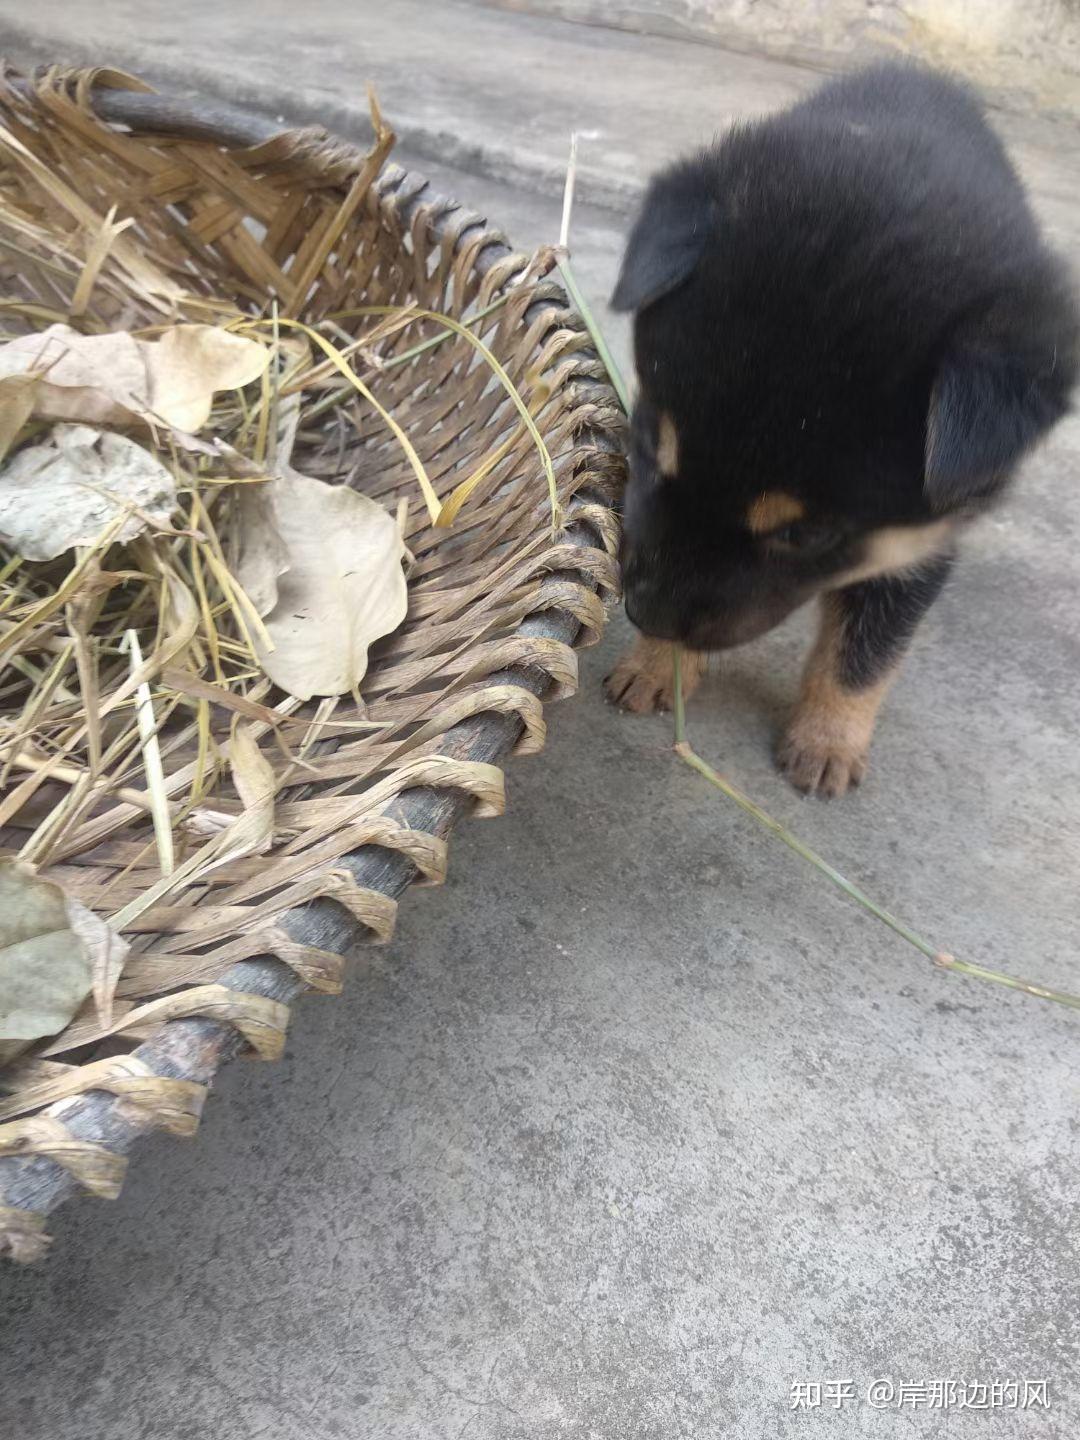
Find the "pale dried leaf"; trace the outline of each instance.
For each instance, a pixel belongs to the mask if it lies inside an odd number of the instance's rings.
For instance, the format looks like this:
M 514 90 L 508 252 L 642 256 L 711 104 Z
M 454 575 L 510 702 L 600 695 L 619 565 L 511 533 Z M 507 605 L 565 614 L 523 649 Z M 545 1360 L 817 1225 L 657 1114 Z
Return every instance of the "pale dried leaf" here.
M 197 840 L 203 840 L 218 836 L 237 818 L 233 814 L 206 806 L 201 806 L 188 814 L 180 823 L 179 828 L 185 835 Z
M 130 948 L 129 944 L 104 920 L 74 897 L 66 897 L 67 914 L 71 930 L 77 936 L 90 960 L 92 979 L 92 991 L 99 1020 L 103 1026 L 111 1025 L 115 990 Z
M 260 853 L 269 847 L 273 829 L 273 805 L 276 788 L 276 780 L 273 768 L 260 749 L 249 725 L 241 723 L 237 725 L 230 744 L 229 754 L 233 781 L 249 821 L 248 829 L 252 840 L 254 853 Z
M 234 569 L 238 579 L 261 619 L 265 618 L 277 605 L 279 579 L 289 567 L 289 554 L 275 520 L 274 493 L 269 482 L 235 487 L 233 495 L 236 516 Z
M 36 376 L 21 374 L 0 378 L 0 462 L 2 462 L 19 432 L 30 418 L 34 407 L 35 392 L 39 382 Z
M 404 546 L 394 517 L 373 500 L 344 486 L 333 486 L 290 470 L 265 486 L 271 505 L 265 509 L 260 534 L 246 537 L 245 544 L 255 550 L 284 545 L 288 568 L 279 578 L 277 603 L 264 622 L 275 649 L 257 651 L 260 664 L 273 683 L 301 699 L 345 694 L 357 687 L 366 672 L 369 646 L 401 625 L 407 610 L 407 586 L 402 567 Z
M 59 322 L 40 332 L 19 337 L 0 346 L 0 377 L 31 374 L 41 377 L 35 392 L 34 414 L 42 418 L 104 424 L 128 424 L 147 394 L 146 366 L 138 342 L 126 331 L 88 337 Z
M 40 333 L 19 337 L 0 346 L 0 378 L 30 374 L 38 376 L 33 413 L 43 418 L 127 426 L 137 419 L 165 424 L 186 434 L 202 427 L 208 420 L 215 392 L 239 388 L 258 378 L 268 365 L 271 351 L 260 343 L 213 326 L 180 324 L 167 328 L 157 340 L 141 340 L 124 331 L 85 336 L 68 325 L 56 323 Z
M 0 471 L 0 538 L 28 560 L 49 560 L 76 546 L 92 546 L 107 526 L 128 510 L 133 510 L 114 538 L 121 542 L 130 541 L 154 523 L 166 525 L 177 503 L 174 477 L 152 454 L 129 438 L 81 425 L 60 424 L 41 443 L 23 447 Z
M 94 983 L 94 957 L 76 926 L 83 927 L 82 915 L 73 923 L 72 904 L 59 886 L 38 876 L 32 869 L 11 860 L 0 861 L 0 1065 L 7 1062 L 36 1039 L 63 1031 L 91 991 Z
M 204 849 L 206 863 L 200 864 L 192 876 L 192 882 L 225 864 L 245 856 L 264 853 L 271 847 L 274 829 L 274 802 L 277 782 L 272 767 L 260 750 L 249 726 L 240 722 L 236 727 L 228 750 L 233 781 L 245 809 Z
M 271 351 L 255 340 L 236 335 L 214 326 L 189 324 L 172 326 L 155 342 L 142 342 L 149 382 L 148 407 L 153 416 L 182 431 L 195 432 L 207 423 L 215 391 L 240 389 L 260 377 L 269 363 Z

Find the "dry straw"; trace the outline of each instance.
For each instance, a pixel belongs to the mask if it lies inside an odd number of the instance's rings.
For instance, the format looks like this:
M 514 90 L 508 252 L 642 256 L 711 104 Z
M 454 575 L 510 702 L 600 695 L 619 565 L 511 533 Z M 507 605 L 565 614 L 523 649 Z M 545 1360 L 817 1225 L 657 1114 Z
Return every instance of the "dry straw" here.
M 214 1070 L 238 1050 L 280 1054 L 288 1000 L 302 989 L 340 989 L 340 950 L 357 938 L 387 939 L 404 885 L 443 878 L 447 832 L 461 813 L 497 814 L 502 806 L 501 756 L 543 746 L 542 698 L 572 693 L 577 667 L 571 644 L 595 641 L 603 622 L 602 592 L 615 588 L 613 499 L 622 480 L 621 414 L 588 335 L 552 277 L 555 253 L 516 254 L 497 231 L 386 160 L 393 138 L 374 109 L 375 144 L 365 155 L 315 130 L 282 132 L 232 113 L 171 104 L 119 73 L 48 70 L 29 82 L 4 71 L 0 90 L 0 340 L 63 323 L 91 336 L 125 329 L 153 342 L 179 321 L 256 339 L 269 356 L 260 379 L 217 395 L 207 424 L 192 438 L 146 414 L 130 432 L 166 465 L 179 500 L 169 523 L 138 514 L 139 538 L 118 543 L 131 506 L 79 549 L 41 563 L 0 552 L 0 859 L 17 857 L 110 922 L 130 946 L 118 976 L 58 1034 L 33 1045 L 0 1078 L 0 1251 L 31 1260 L 44 1252 L 44 1215 L 76 1187 L 115 1195 L 126 1148 L 154 1126 L 190 1134 Z M 373 651 L 360 694 L 304 701 L 274 688 L 259 665 L 268 643 L 265 606 L 240 562 L 245 515 L 273 474 L 292 472 L 357 488 L 398 518 L 409 559 L 407 620 Z M 48 427 L 22 413 L 1 443 L 29 443 Z

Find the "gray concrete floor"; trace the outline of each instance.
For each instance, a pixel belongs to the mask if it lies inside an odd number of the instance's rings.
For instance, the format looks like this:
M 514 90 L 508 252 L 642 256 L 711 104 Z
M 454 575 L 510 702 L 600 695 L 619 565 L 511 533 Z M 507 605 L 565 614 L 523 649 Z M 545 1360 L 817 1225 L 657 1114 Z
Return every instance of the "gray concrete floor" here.
M 5 1433 L 22 1440 L 323 1440 L 509 1440 L 823 1436 L 1072 1437 L 1080 1432 L 1077 1226 L 1080 1076 L 1076 1014 L 935 970 L 676 762 L 666 719 L 633 720 L 603 705 L 599 681 L 628 634 L 618 617 L 601 649 L 583 654 L 581 695 L 555 711 L 546 754 L 511 767 L 509 816 L 457 832 L 447 887 L 407 896 L 393 947 L 361 955 L 344 997 L 298 1006 L 282 1065 L 238 1064 L 218 1084 L 195 1142 L 155 1141 L 138 1155 L 120 1201 L 78 1203 L 56 1217 L 57 1243 L 44 1269 L 0 1272 L 0 1397 Z M 1014 500 L 974 536 L 955 581 L 929 621 L 883 718 L 868 782 L 834 806 L 800 799 L 772 771 L 770 744 L 794 693 L 806 618 L 727 658 L 689 708 L 695 745 L 846 873 L 944 947 L 984 964 L 1080 990 L 1076 964 L 1080 563 L 1080 422 L 1070 421 L 1029 467 Z M 36 2 L 6 38 L 14 54 L 109 58 L 169 80 L 354 127 L 367 73 L 436 181 L 493 215 L 524 246 L 557 233 L 556 182 L 569 124 L 604 130 L 589 146 L 573 238 L 585 287 L 599 299 L 613 279 L 625 216 L 619 209 L 668 146 L 704 138 L 733 111 L 763 110 L 812 84 L 811 74 L 707 49 L 446 6 L 340 4 L 235 6 Z M 864 1398 L 812 1413 L 791 1411 L 792 1382 L 852 1380 L 861 1397 L 879 1376 L 899 1382 L 1049 1379 L 1051 1410 L 872 1409 Z M 1080 234 L 1077 136 L 1041 121 L 1000 117 L 1048 224 L 1076 256 Z

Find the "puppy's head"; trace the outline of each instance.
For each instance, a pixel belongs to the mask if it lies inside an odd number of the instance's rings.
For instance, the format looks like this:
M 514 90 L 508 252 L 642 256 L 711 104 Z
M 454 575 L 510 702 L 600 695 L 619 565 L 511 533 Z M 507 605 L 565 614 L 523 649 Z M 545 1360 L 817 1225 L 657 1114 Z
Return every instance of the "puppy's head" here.
M 854 160 L 789 126 L 768 124 L 735 134 L 710 153 L 654 180 L 630 239 L 612 306 L 634 312 L 639 395 L 633 416 L 630 479 L 625 501 L 623 567 L 627 614 L 643 632 L 705 650 L 736 645 L 763 633 L 816 594 L 880 574 L 910 568 L 951 545 L 955 528 L 995 497 L 1023 452 L 1064 413 L 1074 369 L 1075 319 L 1067 283 L 1039 240 L 1016 189 L 1005 194 L 991 236 L 981 235 L 971 216 L 894 193 L 889 153 L 863 144 Z

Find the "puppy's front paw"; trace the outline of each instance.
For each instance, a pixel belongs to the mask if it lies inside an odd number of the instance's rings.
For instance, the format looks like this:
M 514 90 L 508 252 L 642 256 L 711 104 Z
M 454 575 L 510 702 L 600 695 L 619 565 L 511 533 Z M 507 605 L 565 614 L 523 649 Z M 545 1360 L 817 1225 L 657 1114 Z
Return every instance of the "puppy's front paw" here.
M 860 748 L 842 731 L 831 734 L 817 726 L 807 726 L 797 717 L 778 749 L 778 764 L 791 783 L 802 792 L 832 799 L 841 796 L 861 782 L 867 770 L 869 743 Z
M 674 702 L 673 677 L 669 646 L 666 673 L 663 666 L 643 662 L 640 642 L 620 658 L 612 672 L 604 680 L 605 693 L 610 702 L 636 714 L 670 710 Z
M 675 647 L 671 642 L 640 638 L 619 660 L 614 669 L 604 682 L 605 693 L 611 702 L 635 714 L 670 710 L 674 703 L 673 655 Z M 704 667 L 704 657 L 683 650 L 681 663 L 684 698 L 696 688 Z

